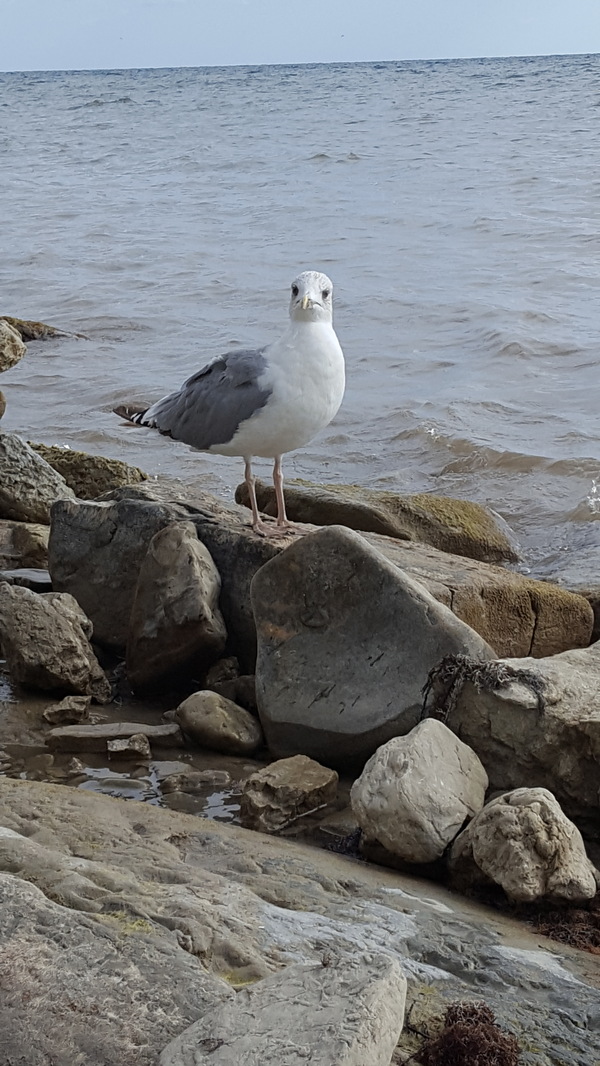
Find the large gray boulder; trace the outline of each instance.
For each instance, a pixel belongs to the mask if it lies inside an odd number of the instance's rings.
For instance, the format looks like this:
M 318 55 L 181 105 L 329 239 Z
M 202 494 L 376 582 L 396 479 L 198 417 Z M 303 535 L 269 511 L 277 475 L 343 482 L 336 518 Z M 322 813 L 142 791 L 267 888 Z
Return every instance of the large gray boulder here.
M 3 318 L 0 318 L 0 373 L 8 370 L 19 362 L 22 357 L 26 354 L 26 347 L 18 331 Z
M 218 606 L 221 583 L 219 574 L 207 548 L 199 541 L 193 524 L 180 521 L 169 525 L 155 534 L 150 543 L 139 573 L 131 614 L 126 657 L 128 679 L 134 689 L 144 689 L 186 672 L 200 678 L 223 653 L 227 636 L 224 621 Z
M 276 757 L 304 753 L 328 765 L 361 764 L 381 745 L 393 737 L 408 733 L 420 719 L 423 688 L 430 670 L 444 655 L 461 653 L 484 659 L 494 658 L 493 651 L 479 636 L 351 530 L 332 526 L 305 537 L 265 565 L 256 575 L 250 587 L 259 640 L 256 679 L 258 708 L 269 749 Z
M 420 723 L 406 736 L 393 738 L 375 752 L 351 788 L 351 805 L 359 825 L 368 839 L 377 841 L 393 854 L 407 862 L 426 863 L 438 859 L 459 832 L 468 818 L 472 818 L 483 807 L 488 780 L 487 775 L 477 755 L 440 722 L 429 719 Z
M 596 875 L 593 865 L 587 857 L 582 837 L 576 826 L 567 818 L 553 795 L 544 788 L 520 788 L 496 798 L 480 811 L 454 843 L 450 853 L 449 865 L 454 882 L 464 890 L 487 881 L 500 885 L 508 897 L 515 902 L 528 903 L 544 899 L 562 903 L 582 903 L 594 897 L 597 889 Z
M 78 695 L 90 695 L 102 704 L 111 700 L 111 687 L 89 643 L 93 628 L 74 598 L 67 594 L 50 593 L 38 594 L 24 587 L 0 583 L 0 642 L 13 680 L 29 687 Z
M 51 506 L 58 499 L 74 499 L 74 493 L 67 485 L 65 480 L 24 441 L 14 433 L 0 433 L 0 518 L 13 519 L 24 522 L 49 524 Z
M 495 687 L 478 677 L 477 671 L 459 687 L 445 718 L 446 724 L 478 754 L 490 778 L 490 786 L 497 790 L 539 786 L 549 789 L 572 817 L 590 816 L 596 824 L 600 801 L 598 783 L 600 775 L 600 641 L 586 649 L 576 649 L 543 659 L 511 659 L 498 661 L 494 668 L 517 671 L 517 677 Z
M 407 981 L 398 963 L 387 954 L 340 953 L 323 964 L 291 966 L 249 988 L 239 991 L 234 1002 L 222 1004 L 171 1042 L 159 1058 L 160 1066 L 272 1066 L 308 1063 L 316 1066 L 388 1066 L 403 1028 Z

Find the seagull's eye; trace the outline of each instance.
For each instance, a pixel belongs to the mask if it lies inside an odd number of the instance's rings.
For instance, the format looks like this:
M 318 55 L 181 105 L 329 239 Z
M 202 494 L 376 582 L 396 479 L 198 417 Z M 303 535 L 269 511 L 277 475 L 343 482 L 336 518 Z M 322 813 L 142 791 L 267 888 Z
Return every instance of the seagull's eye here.
M 323 289 L 322 291 L 322 295 L 323 299 L 325 299 L 329 298 L 330 294 L 330 290 L 328 289 Z
M 298 296 L 299 290 L 298 286 L 294 283 L 291 288 L 292 294 L 295 298 L 296 297 Z

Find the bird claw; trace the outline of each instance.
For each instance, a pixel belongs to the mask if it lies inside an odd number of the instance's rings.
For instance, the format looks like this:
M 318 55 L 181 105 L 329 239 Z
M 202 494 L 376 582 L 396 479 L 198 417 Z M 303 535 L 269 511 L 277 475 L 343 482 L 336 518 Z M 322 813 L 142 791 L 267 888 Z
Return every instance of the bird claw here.
M 292 523 L 280 524 L 282 525 L 260 522 L 252 525 L 253 532 L 264 538 L 279 539 L 289 536 L 306 534 L 306 527 L 298 526 Z

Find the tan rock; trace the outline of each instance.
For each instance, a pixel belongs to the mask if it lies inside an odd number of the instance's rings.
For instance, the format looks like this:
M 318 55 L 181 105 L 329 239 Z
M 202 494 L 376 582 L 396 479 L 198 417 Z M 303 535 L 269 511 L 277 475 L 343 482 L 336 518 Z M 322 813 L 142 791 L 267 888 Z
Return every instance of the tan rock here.
M 109 491 L 124 485 L 132 485 L 147 479 L 147 475 L 137 467 L 133 467 L 121 461 L 70 449 L 30 442 L 30 446 L 56 471 L 60 474 L 79 499 L 92 500 Z
M 6 399 L 3 392 L 0 391 L 0 419 L 2 418 L 6 410 Z
M 485 878 L 500 885 L 511 900 L 522 903 L 545 899 L 562 902 L 580 903 L 595 897 L 597 886 L 595 869 L 587 857 L 580 831 L 564 814 L 554 796 L 544 788 L 520 788 L 496 798 L 479 812 L 457 840 L 450 853 L 450 870 L 456 883 L 465 889 L 471 881 L 473 862 Z
M 418 863 L 433 862 L 441 856 L 467 820 L 480 811 L 483 806 L 488 780 L 487 775 L 477 755 L 440 722 L 429 719 L 420 723 L 407 736 L 394 738 L 378 749 L 367 763 L 351 790 L 351 805 L 360 827 L 368 838 L 379 841 L 387 850 L 407 862 Z
M 151 758 L 151 749 L 150 742 L 145 733 L 140 732 L 126 737 L 115 738 L 107 741 L 106 747 L 109 758 L 122 758 L 129 759 L 134 758 L 146 760 Z
M 46 709 L 43 713 L 43 718 L 49 723 L 54 726 L 80 723 L 88 719 L 91 700 L 91 696 L 68 696 L 58 703 L 54 704 Z
M 77 334 L 69 333 L 39 321 L 24 320 L 13 316 L 2 316 L 3 320 L 9 324 L 18 334 L 24 341 L 41 340 L 49 338 L 69 336 L 80 337 L 83 335 Z
M 513 542 L 490 510 L 476 503 L 425 493 L 410 495 L 371 490 L 355 485 L 320 485 L 298 480 L 286 481 L 286 508 L 290 519 L 319 526 L 340 525 L 360 531 L 419 541 L 441 550 L 487 562 L 517 561 L 518 557 Z M 277 515 L 274 487 L 257 480 L 256 487 L 259 509 L 269 515 Z M 244 481 L 236 490 L 236 502 L 249 506 L 248 490 Z
M 140 570 L 131 613 L 126 656 L 128 678 L 134 689 L 143 689 L 185 672 L 201 677 L 224 650 L 227 635 L 219 606 L 221 583 L 220 576 L 207 549 L 198 538 L 193 523 L 180 521 L 169 525 L 155 534 L 150 543 Z
M 21 338 L 20 334 L 9 323 L 5 318 L 0 318 L 0 373 L 8 370 L 19 362 L 21 358 L 25 355 L 27 349 Z
M 27 686 L 53 691 L 57 690 L 78 695 L 90 695 L 101 704 L 111 700 L 111 687 L 90 646 L 91 624 L 71 595 L 57 593 L 37 594 L 23 587 L 1 583 L 0 588 L 0 642 L 13 680 Z
M 50 508 L 56 500 L 73 498 L 73 493 L 62 477 L 16 434 L 8 433 L 0 433 L 0 518 L 37 523 L 50 524 Z
M 490 684 L 467 680 L 457 691 L 455 703 L 446 716 L 446 725 L 477 753 L 488 773 L 491 787 L 504 790 L 538 785 L 550 790 L 569 814 L 577 817 L 587 814 L 596 818 L 600 804 L 598 784 L 600 776 L 600 643 L 541 659 L 502 659 L 495 666 L 521 672 L 521 676 L 495 687 Z
M 262 730 L 256 718 L 246 710 L 224 697 L 213 691 L 197 691 L 182 702 L 176 710 L 175 719 L 179 724 L 184 733 L 201 746 L 216 751 L 232 754 L 250 754 L 263 744 Z
M 241 818 L 243 826 L 263 832 L 274 833 L 295 821 L 300 817 L 325 807 L 334 801 L 337 793 L 338 777 L 336 772 L 303 755 L 279 760 L 250 776 L 244 784 L 241 800 Z

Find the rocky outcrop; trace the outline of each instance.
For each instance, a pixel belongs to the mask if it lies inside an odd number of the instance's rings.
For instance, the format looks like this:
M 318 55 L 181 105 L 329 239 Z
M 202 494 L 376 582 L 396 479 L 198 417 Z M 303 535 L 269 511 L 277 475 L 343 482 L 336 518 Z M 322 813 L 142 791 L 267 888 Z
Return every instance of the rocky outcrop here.
M 291 758 L 279 760 L 251 775 L 244 784 L 241 800 L 241 816 L 243 824 L 249 828 L 268 833 L 276 832 L 307 814 L 323 808 L 334 801 L 337 793 L 338 774 L 302 754 Z
M 223 619 L 218 605 L 221 583 L 219 574 L 206 547 L 199 541 L 193 524 L 181 521 L 169 525 L 155 534 L 150 542 L 139 572 L 130 619 L 126 657 L 128 679 L 134 689 L 143 689 L 168 680 L 176 675 L 201 677 L 223 653 L 227 636 Z
M 423 687 L 431 667 L 447 654 L 463 653 L 489 660 L 494 654 L 484 641 L 410 578 L 388 562 L 358 534 L 342 527 L 328 527 L 296 543 L 263 567 L 253 579 L 251 593 L 259 640 L 256 676 L 258 709 L 269 749 L 276 757 L 304 753 L 331 766 L 361 764 L 382 744 L 394 736 L 408 733 L 418 722 L 421 712 Z
M 92 632 L 91 625 L 74 598 L 67 594 L 48 593 L 40 595 L 22 587 L 3 583 L 0 587 L 0 641 L 12 680 L 32 688 L 91 696 L 101 704 L 111 700 L 111 687 L 96 658 L 89 642 Z
M 543 659 L 519 659 L 501 660 L 495 666 L 519 672 L 518 676 L 494 687 L 483 679 L 466 680 L 459 687 L 445 717 L 446 724 L 477 753 L 489 774 L 491 788 L 503 790 L 539 786 L 551 791 L 568 813 L 578 818 L 587 815 L 596 819 L 600 803 L 598 780 L 600 769 L 600 642 L 586 649 L 574 650 Z M 437 694 L 439 710 L 444 713 L 443 685 Z
M 30 442 L 30 446 L 55 470 L 61 475 L 77 497 L 84 500 L 93 500 L 105 493 L 122 486 L 136 484 L 147 479 L 147 475 L 137 467 L 133 467 L 121 461 L 66 448 Z
M 250 754 L 263 744 L 262 730 L 256 718 L 246 710 L 213 691 L 197 691 L 180 704 L 175 713 L 175 719 L 185 734 L 197 744 L 212 750 L 232 754 Z
M 0 373 L 8 370 L 19 362 L 26 353 L 27 349 L 18 331 L 4 318 L 0 318 Z
M 290 520 L 321 526 L 338 525 L 360 531 L 380 534 L 396 538 L 420 541 L 440 550 L 490 563 L 515 562 L 518 558 L 513 539 L 501 528 L 500 521 L 486 508 L 476 503 L 429 494 L 401 495 L 397 493 L 371 490 L 355 485 L 319 485 L 301 481 L 287 480 L 286 485 L 286 509 Z M 277 515 L 274 487 L 257 479 L 256 488 L 259 509 L 266 514 Z M 249 508 L 248 488 L 244 481 L 236 490 L 235 500 Z
M 466 822 L 483 808 L 488 779 L 479 757 L 440 722 L 425 719 L 406 736 L 393 738 L 376 751 L 352 786 L 351 795 L 352 809 L 365 836 L 382 844 L 389 852 L 410 863 L 428 863 L 439 859 Z
M 303 1060 L 319 1066 L 388 1066 L 403 1026 L 406 995 L 406 979 L 398 963 L 386 954 L 353 954 L 341 953 L 324 963 L 291 966 L 238 993 L 234 1003 L 226 1002 L 176 1038 L 160 1055 L 159 1066 L 228 1066 L 278 1066 Z
M 0 518 L 26 522 L 50 524 L 50 508 L 55 501 L 61 499 L 71 499 L 75 496 L 62 477 L 16 434 L 0 432 Z
M 565 816 L 553 795 L 544 788 L 520 788 L 496 798 L 484 807 L 456 840 L 450 852 L 450 869 L 454 882 L 465 891 L 487 881 L 499 884 L 510 900 L 521 903 L 545 899 L 562 903 L 581 903 L 594 897 L 597 889 L 596 873 L 587 856 L 581 834 L 575 825 Z
M 232 651 L 238 656 L 243 673 L 253 673 L 256 654 L 256 631 L 250 601 L 250 582 L 259 568 L 291 545 L 293 536 L 282 541 L 266 540 L 253 535 L 243 508 L 226 507 L 206 492 L 178 496 L 172 489 L 146 485 L 121 488 L 111 493 L 112 501 L 89 503 L 59 503 L 54 506 L 49 564 L 55 588 L 73 593 L 94 623 L 96 640 L 123 651 L 137 577 L 151 537 L 171 521 L 193 520 L 199 538 L 209 551 L 222 577 L 220 603 Z M 547 583 L 533 581 L 499 567 L 444 553 L 423 545 L 403 542 L 375 534 L 364 534 L 364 538 L 393 564 L 414 579 L 489 643 L 500 656 L 552 655 L 571 647 L 588 646 L 593 627 L 593 611 L 586 599 Z

